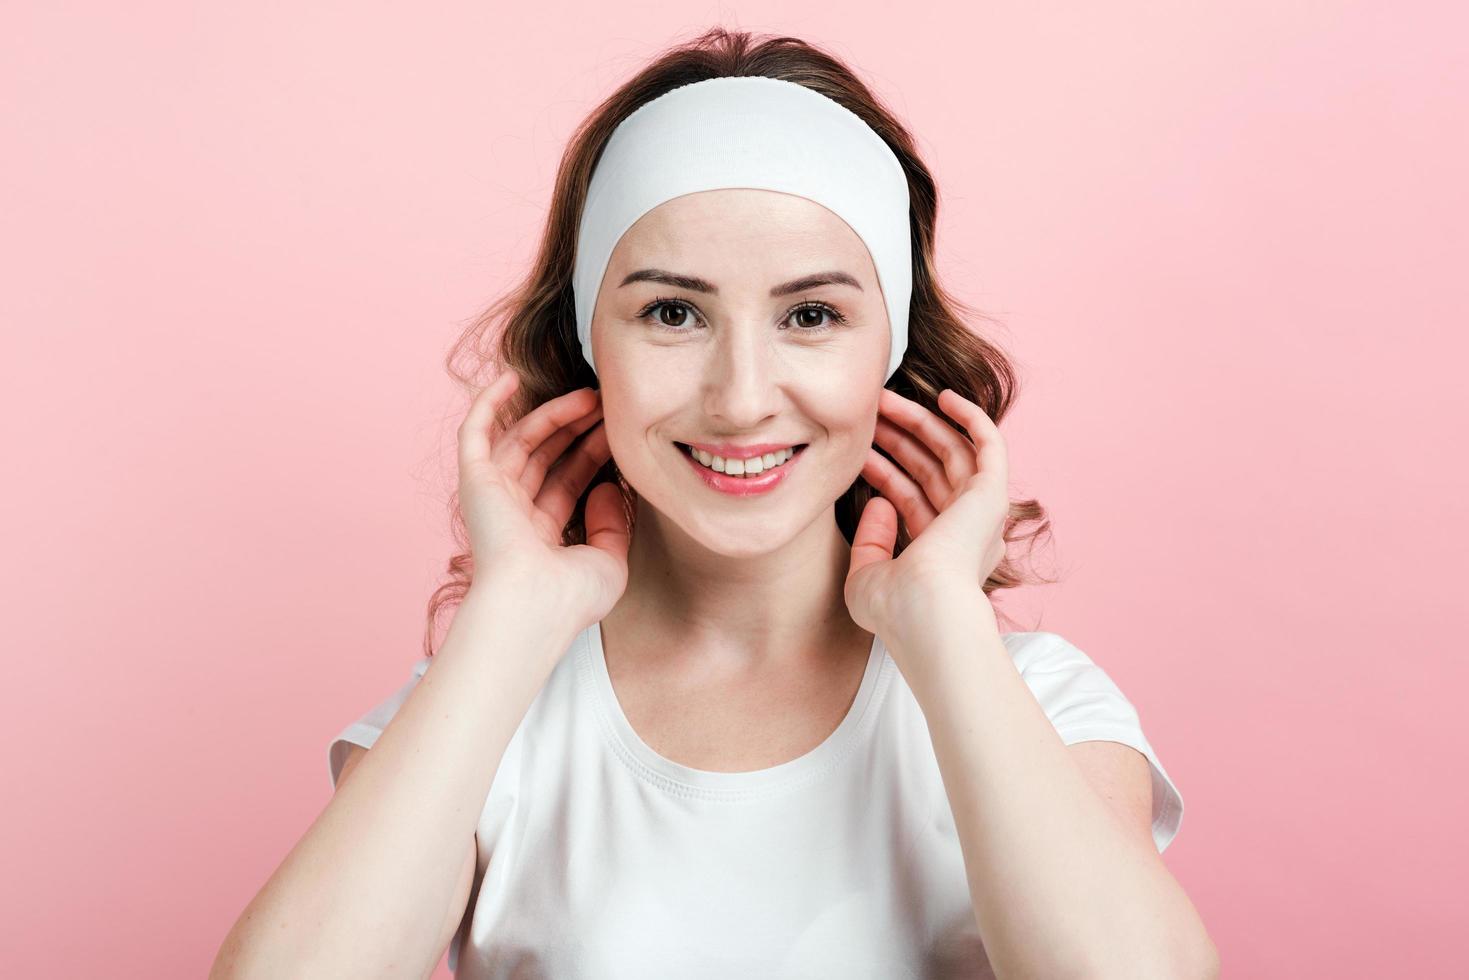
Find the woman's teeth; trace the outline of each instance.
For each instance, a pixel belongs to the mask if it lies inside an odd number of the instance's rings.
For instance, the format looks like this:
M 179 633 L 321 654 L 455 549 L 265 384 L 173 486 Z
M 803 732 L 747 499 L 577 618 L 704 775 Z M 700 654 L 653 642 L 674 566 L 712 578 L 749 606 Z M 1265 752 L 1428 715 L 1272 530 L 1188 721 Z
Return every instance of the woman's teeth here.
M 786 448 L 781 451 L 747 459 L 728 459 L 699 450 L 683 444 L 677 444 L 686 453 L 703 465 L 717 472 L 732 476 L 752 477 L 785 463 L 803 446 Z

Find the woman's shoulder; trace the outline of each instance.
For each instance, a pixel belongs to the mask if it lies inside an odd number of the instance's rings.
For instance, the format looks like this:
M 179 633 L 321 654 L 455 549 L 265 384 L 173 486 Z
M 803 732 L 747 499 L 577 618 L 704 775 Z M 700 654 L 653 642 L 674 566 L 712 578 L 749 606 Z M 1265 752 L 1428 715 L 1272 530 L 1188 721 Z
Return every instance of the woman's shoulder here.
M 1074 644 L 1061 634 L 1051 631 L 1035 630 L 1002 633 L 1002 639 L 1016 666 L 1022 674 L 1068 664 L 1092 663 L 1090 658 Z

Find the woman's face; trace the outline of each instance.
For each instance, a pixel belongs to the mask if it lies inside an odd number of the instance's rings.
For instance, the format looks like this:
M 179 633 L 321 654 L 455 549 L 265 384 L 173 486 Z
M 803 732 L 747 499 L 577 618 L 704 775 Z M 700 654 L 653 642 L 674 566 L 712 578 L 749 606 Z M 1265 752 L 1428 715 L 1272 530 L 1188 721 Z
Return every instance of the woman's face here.
M 826 513 L 860 474 L 872 442 L 890 348 L 888 316 L 871 257 L 858 235 L 834 213 L 806 198 L 766 190 L 723 189 L 680 196 L 646 213 L 622 236 L 611 257 L 595 304 L 591 335 L 609 444 L 618 467 L 645 503 L 710 550 L 733 558 L 774 551 Z M 804 446 L 795 457 L 746 486 L 730 475 L 703 476 L 683 447 L 692 444 Z M 786 285 L 831 273 L 853 280 Z M 774 477 L 775 485 L 764 492 L 748 492 Z

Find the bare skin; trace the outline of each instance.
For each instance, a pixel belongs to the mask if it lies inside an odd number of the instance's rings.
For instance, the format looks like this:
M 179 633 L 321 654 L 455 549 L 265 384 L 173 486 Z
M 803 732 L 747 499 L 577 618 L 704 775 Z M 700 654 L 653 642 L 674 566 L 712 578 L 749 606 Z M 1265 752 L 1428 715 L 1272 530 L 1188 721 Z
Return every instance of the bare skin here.
M 718 670 L 710 661 L 639 656 L 638 651 L 675 650 L 677 639 L 660 642 L 616 627 L 609 631 L 603 620 L 603 646 L 614 691 L 623 712 L 640 739 L 665 758 L 690 768 L 719 772 L 746 772 L 778 766 L 812 751 L 834 732 L 853 704 L 866 668 L 872 635 L 859 632 L 846 647 L 816 654 L 808 662 L 757 667 L 742 673 Z M 612 635 L 640 637 L 626 651 Z

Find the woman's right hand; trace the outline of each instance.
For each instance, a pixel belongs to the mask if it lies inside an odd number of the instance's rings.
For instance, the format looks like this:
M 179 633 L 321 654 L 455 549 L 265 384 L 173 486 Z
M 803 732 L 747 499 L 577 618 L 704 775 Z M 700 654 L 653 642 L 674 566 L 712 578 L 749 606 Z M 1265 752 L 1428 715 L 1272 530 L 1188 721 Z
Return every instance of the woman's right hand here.
M 598 621 L 610 611 L 626 588 L 630 530 L 625 519 L 622 491 L 609 481 L 594 488 L 585 507 L 586 545 L 563 546 L 562 531 L 585 487 L 610 457 L 599 391 L 587 387 L 563 394 L 535 408 L 496 437 L 489 431 L 499 408 L 520 384 L 517 373 L 508 369 L 476 395 L 458 433 L 459 501 L 469 535 L 477 580 L 507 581 L 551 596 L 554 605 L 576 619 L 577 629 Z M 596 428 L 563 459 L 567 447 L 585 431 Z

